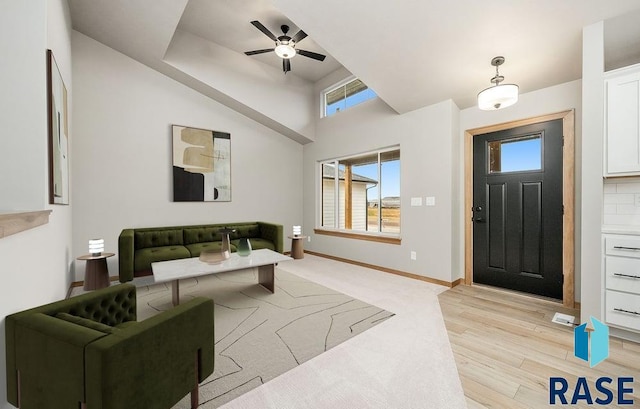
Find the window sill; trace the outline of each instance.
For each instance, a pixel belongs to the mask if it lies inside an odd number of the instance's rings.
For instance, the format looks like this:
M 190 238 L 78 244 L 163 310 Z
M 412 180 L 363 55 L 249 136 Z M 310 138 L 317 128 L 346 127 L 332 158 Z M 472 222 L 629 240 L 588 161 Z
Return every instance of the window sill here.
M 346 238 L 376 242 L 397 245 L 401 245 L 401 238 L 384 235 L 380 235 L 368 233 L 363 233 L 348 231 L 329 230 L 316 228 L 314 231 L 315 234 Z
M 40 211 L 34 211 L 14 213 L 4 213 L 0 212 L 0 238 L 2 238 L 48 223 L 50 214 L 53 210 L 44 210 Z

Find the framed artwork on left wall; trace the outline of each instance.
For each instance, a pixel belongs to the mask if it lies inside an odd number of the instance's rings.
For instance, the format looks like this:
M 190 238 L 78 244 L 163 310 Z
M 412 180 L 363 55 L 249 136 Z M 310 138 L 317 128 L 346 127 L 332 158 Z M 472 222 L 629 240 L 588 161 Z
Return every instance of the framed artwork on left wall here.
M 52 51 L 47 49 L 47 83 L 48 129 L 49 175 L 49 204 L 69 205 L 69 163 L 68 140 L 69 135 L 68 102 L 67 90 L 59 70 Z

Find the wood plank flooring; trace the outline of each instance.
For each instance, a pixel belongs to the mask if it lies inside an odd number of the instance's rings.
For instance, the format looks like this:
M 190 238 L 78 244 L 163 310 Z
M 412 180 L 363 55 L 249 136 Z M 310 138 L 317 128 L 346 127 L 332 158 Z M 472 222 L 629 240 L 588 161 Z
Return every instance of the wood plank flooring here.
M 587 377 L 593 400 L 605 397 L 594 388 L 596 378 L 607 376 L 614 379 L 611 389 L 618 390 L 614 380 L 620 376 L 634 377 L 633 395 L 625 395 L 626 399 L 633 398 L 634 404 L 619 407 L 640 407 L 640 345 L 632 342 L 610 337 L 610 358 L 591 369 L 588 363 L 573 357 L 573 328 L 550 322 L 555 312 L 573 315 L 579 324 L 579 311 L 563 307 L 561 303 L 487 287 L 460 285 L 439 294 L 440 305 L 466 399 L 469 408 L 549 408 L 549 377 L 564 377 L 569 381 L 570 389 L 566 396 L 570 400 L 578 377 Z M 593 407 L 580 400 L 578 405 L 555 405 L 559 407 Z M 617 392 L 613 401 L 617 403 Z M 620 406 L 608 405 L 613 408 Z

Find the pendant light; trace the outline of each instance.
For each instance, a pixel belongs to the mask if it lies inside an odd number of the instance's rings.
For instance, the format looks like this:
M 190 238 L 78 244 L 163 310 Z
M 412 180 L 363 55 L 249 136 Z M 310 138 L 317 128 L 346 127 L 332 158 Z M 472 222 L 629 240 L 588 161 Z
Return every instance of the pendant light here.
M 496 110 L 510 106 L 514 104 L 518 101 L 518 93 L 519 87 L 514 84 L 500 84 L 505 78 L 499 74 L 498 67 L 505 62 L 505 58 L 501 56 L 496 56 L 491 61 L 491 65 L 496 67 L 496 74 L 490 81 L 495 85 L 480 92 L 477 97 L 479 110 Z

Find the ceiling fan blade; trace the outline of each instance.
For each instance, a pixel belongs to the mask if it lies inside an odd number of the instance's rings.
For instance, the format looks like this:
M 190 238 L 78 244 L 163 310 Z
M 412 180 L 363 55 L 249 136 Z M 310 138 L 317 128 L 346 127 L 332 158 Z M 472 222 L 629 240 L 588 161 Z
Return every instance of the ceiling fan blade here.
M 289 71 L 291 71 L 291 68 L 290 59 L 283 59 L 283 70 L 285 74 Z
M 307 37 L 307 34 L 302 30 L 301 30 L 292 37 L 292 40 L 297 43 Z
M 274 51 L 274 48 L 269 48 L 271 49 L 262 49 L 258 50 L 250 51 L 245 52 L 246 55 L 253 55 L 265 53 Z
M 326 58 L 326 56 L 321 54 L 304 50 L 298 49 L 296 47 L 296 52 L 301 55 L 310 58 L 317 60 L 322 61 Z
M 253 21 L 251 21 L 251 25 L 252 24 L 258 29 L 275 42 L 276 40 L 277 42 L 277 37 L 269 30 L 257 20 Z

